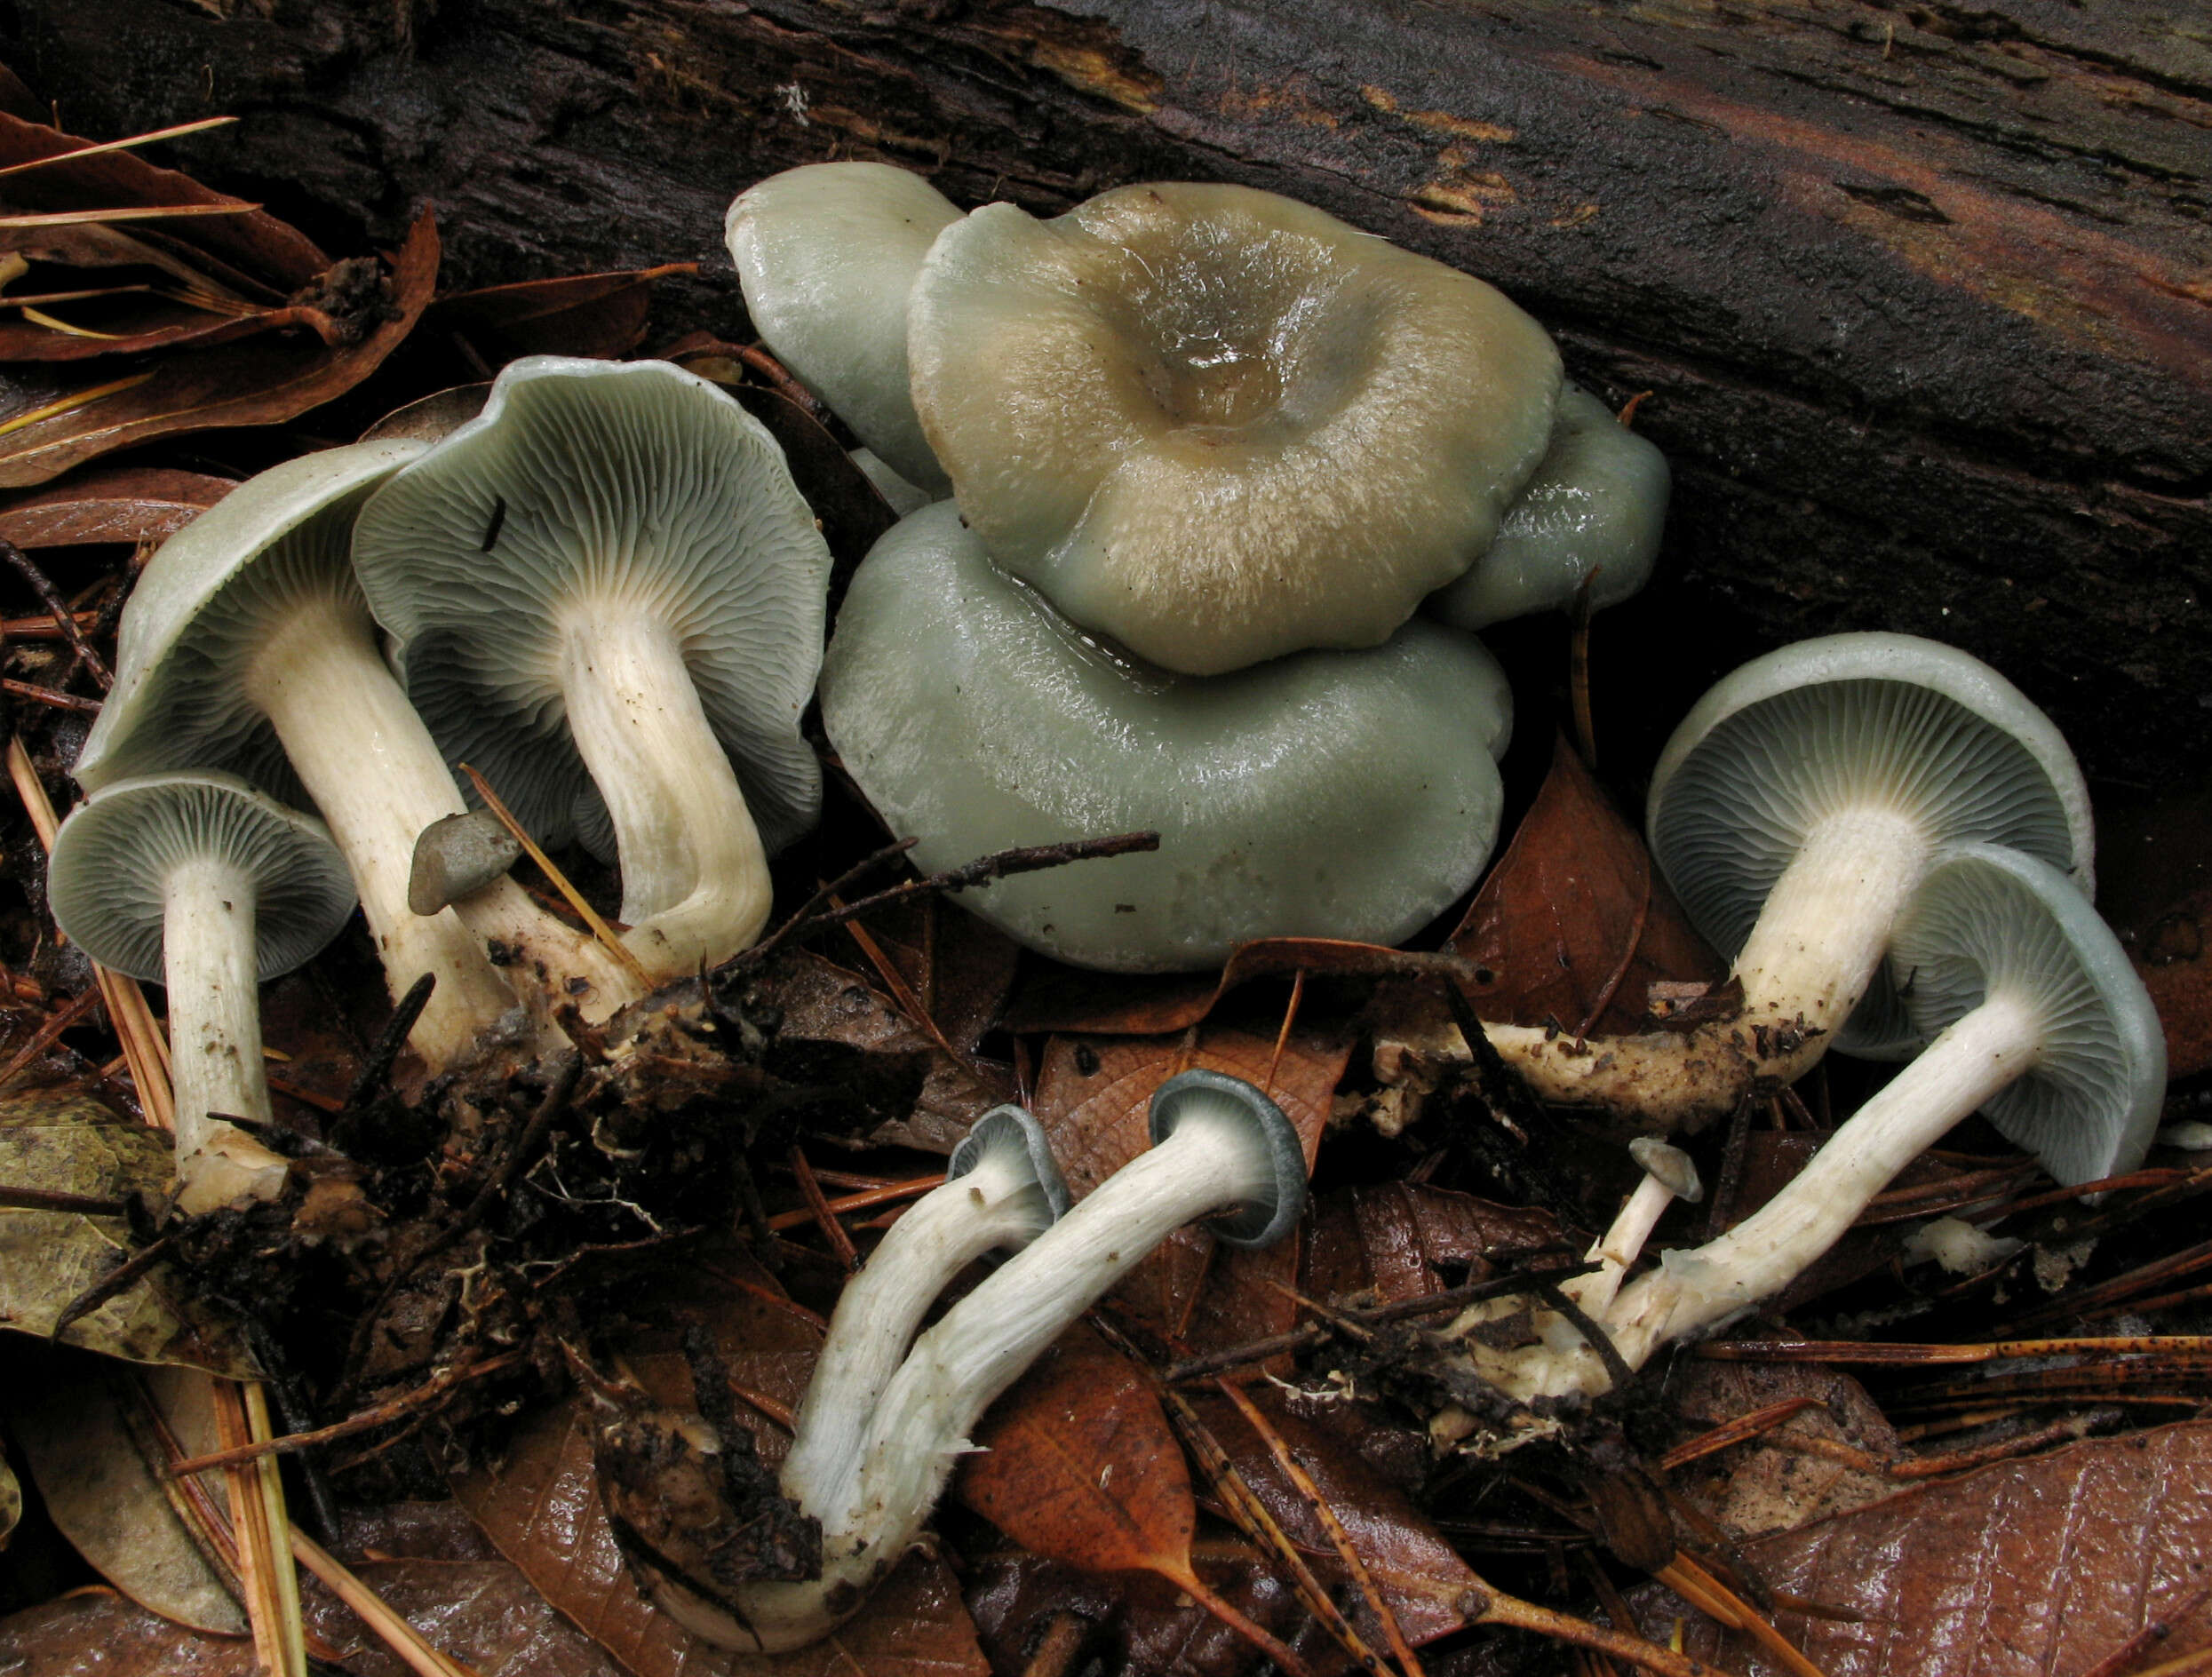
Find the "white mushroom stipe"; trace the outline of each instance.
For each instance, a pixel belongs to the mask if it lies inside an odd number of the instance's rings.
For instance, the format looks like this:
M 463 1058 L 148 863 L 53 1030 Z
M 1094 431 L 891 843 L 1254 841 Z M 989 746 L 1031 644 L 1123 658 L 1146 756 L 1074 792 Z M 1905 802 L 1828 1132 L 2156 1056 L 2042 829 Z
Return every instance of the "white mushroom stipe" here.
M 1586 1253 L 1586 1260 L 1602 1266 L 1596 1272 L 1568 1280 L 1562 1288 L 1588 1315 L 1603 1316 L 1623 1279 L 1668 1205 L 1678 1196 L 1693 1204 L 1702 1199 L 1703 1189 L 1693 1162 L 1684 1153 L 1655 1138 L 1642 1137 L 1630 1143 L 1630 1152 L 1646 1172 L 1603 1236 Z
M 1898 926 L 1890 958 L 1901 997 L 1930 1045 L 1842 1125 L 1799 1175 L 1751 1217 L 1699 1249 L 1667 1252 L 1658 1271 L 1626 1286 L 1602 1323 L 1628 1367 L 1640 1367 L 1660 1345 L 1714 1328 L 1781 1290 L 1833 1244 L 1898 1172 L 1977 1109 L 2069 1185 L 2132 1169 L 2147 1150 L 2164 1091 L 2166 1054 L 2157 1015 L 2119 944 L 2074 886 L 2050 866 L 1999 846 L 1976 846 L 1948 853 L 1930 873 Z M 1550 1324 L 1545 1355 L 1472 1353 L 1477 1370 L 1516 1395 L 1603 1390 L 1607 1379 L 1595 1357 L 1564 1323 Z
M 1220 1074 L 1191 1070 L 1162 1085 L 1150 1108 L 1154 1148 L 1123 1167 L 922 1333 L 885 1391 L 867 1434 L 855 1493 L 845 1507 L 809 1510 L 823 1520 L 824 1573 L 815 1582 L 745 1584 L 733 1594 L 744 1622 L 699 1597 L 656 1594 L 696 1633 L 727 1647 L 781 1652 L 818 1641 L 857 1610 L 915 1539 L 983 1413 L 1053 1341 L 1177 1228 L 1214 1212 L 1216 1236 L 1238 1245 L 1269 1245 L 1293 1228 L 1304 1204 L 1305 1162 L 1294 1129 L 1277 1107 L 1252 1085 Z
M 792 1445 L 779 1476 L 785 1495 L 808 1510 L 848 1506 L 855 1495 L 862 1444 L 879 1398 L 929 1309 L 947 1284 L 973 1261 L 995 1250 L 1021 1250 L 1068 1209 L 1069 1196 L 1036 1118 L 1019 1107 L 1001 1106 L 980 1118 L 949 1160 L 946 1181 L 917 1201 L 898 1219 L 840 1295 L 808 1390 L 797 1412 Z
M 563 841 L 580 809 L 595 823 L 601 800 L 623 871 L 625 945 L 656 982 L 680 978 L 750 946 L 765 922 L 770 898 L 766 854 L 812 825 L 820 800 L 819 767 L 798 728 L 821 663 L 829 552 L 768 433 L 712 384 L 664 362 L 615 363 L 541 356 L 513 362 L 496 381 L 483 411 L 387 481 L 362 509 L 354 560 L 377 617 L 395 635 L 409 695 L 450 759 L 473 765 L 541 843 Z
M 1487 1026 L 1492 1043 L 1546 1100 L 1606 1105 L 1665 1125 L 1691 1126 L 1731 1110 L 1756 1080 L 1786 1083 L 1810 1068 L 1830 1045 L 1894 1058 L 1919 1044 L 1881 982 L 1882 960 L 1898 915 L 1944 846 L 1977 841 L 2009 845 L 2088 880 L 2093 848 L 2086 790 L 2066 745 L 2047 718 L 1999 675 L 1962 652 L 1906 635 L 1846 634 L 1796 644 L 1745 666 L 1710 691 L 1672 737 L 1653 775 L 1649 823 L 1653 854 L 1699 931 L 1734 957 L 1744 1002 L 1736 1017 L 1694 1029 L 1579 1043 L 1538 1029 Z
M 385 664 L 347 557 L 354 515 L 370 489 L 423 448 L 416 441 L 356 444 L 305 457 L 258 475 L 167 542 L 149 563 L 123 616 L 117 683 L 74 771 L 87 790 L 181 762 L 224 766 L 282 792 L 299 787 L 322 812 L 347 861 L 394 996 L 402 995 L 426 972 L 437 982 L 409 1041 L 434 1070 L 456 1061 L 514 1013 L 517 981 L 542 1024 L 553 1006 L 574 998 L 596 1020 L 637 995 L 636 984 L 606 950 L 539 910 L 513 881 L 500 880 L 473 896 L 465 911 L 418 917 L 407 902 L 413 848 L 423 828 L 465 807 L 437 749 Z M 507 977 L 493 968 L 484 944 L 497 941 L 510 961 Z
M 49 899 L 59 925 L 96 960 L 130 976 L 163 983 L 167 998 L 180 1208 L 193 1215 L 280 1194 L 288 1174 L 284 1161 L 226 1117 L 267 1125 L 274 1119 L 263 1069 L 258 984 L 300 965 L 333 937 L 351 911 L 354 895 L 341 857 L 322 823 L 275 803 L 233 775 L 203 773 L 125 778 L 104 788 L 62 824 L 50 864 Z

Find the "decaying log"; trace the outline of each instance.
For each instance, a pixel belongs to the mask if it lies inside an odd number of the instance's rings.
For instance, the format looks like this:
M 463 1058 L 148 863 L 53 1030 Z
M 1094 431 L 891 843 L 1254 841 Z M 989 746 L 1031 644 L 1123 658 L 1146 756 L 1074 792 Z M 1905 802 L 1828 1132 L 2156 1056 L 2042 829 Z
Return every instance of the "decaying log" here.
M 670 300 L 665 324 L 741 328 L 718 227 L 732 192 L 775 168 L 834 156 L 879 156 L 927 171 L 957 202 L 1006 196 L 1044 211 L 1130 179 L 1217 177 L 1286 192 L 1501 284 L 1561 336 L 1576 374 L 1611 398 L 1651 389 L 1642 422 L 1675 460 L 1679 494 L 1667 575 L 1644 618 L 1667 636 L 1651 709 L 1665 711 L 1751 650 L 1835 626 L 1893 626 L 1953 640 L 1997 662 L 2052 710 L 2105 779 L 2142 784 L 2163 763 L 2212 763 L 2212 13 L 2202 5 L 2077 8 L 2045 0 L 1888 7 L 1850 0 L 1548 6 L 1348 0 L 1089 0 L 1080 13 L 1004 0 L 28 0 L 0 52 L 77 131 L 105 136 L 225 111 L 247 120 L 178 147 L 204 179 L 266 201 L 338 248 L 397 239 L 415 203 L 435 201 L 447 233 L 449 287 L 698 257 L 707 271 Z

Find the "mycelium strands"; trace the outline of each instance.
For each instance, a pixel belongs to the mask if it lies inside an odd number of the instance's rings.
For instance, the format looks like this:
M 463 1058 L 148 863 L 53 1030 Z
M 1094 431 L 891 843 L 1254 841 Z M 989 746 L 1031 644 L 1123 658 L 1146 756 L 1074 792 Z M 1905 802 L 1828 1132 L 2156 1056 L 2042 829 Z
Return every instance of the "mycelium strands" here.
M 726 1647 L 776 1652 L 816 1642 L 856 1611 L 914 1540 L 982 1415 L 1044 1349 L 1175 1229 L 1208 1212 L 1235 1207 L 1236 1214 L 1213 1224 L 1217 1238 L 1242 1246 L 1268 1246 L 1294 1227 L 1304 1203 L 1304 1157 L 1290 1122 L 1253 1086 L 1203 1070 L 1172 1079 L 1155 1095 L 1152 1119 L 1156 1146 L 1118 1172 L 954 1307 L 917 1341 L 879 1402 L 864 1443 L 856 1490 L 847 1506 L 815 1510 L 824 1527 L 822 1577 L 804 1584 L 747 1584 L 733 1594 L 745 1624 L 696 1596 L 664 1592 L 657 1598 L 695 1632 Z
M 1160 849 L 1000 880 L 954 900 L 1034 949 L 1078 965 L 1132 972 L 1216 966 L 1238 942 L 1292 934 L 1393 943 L 1416 932 L 1469 886 L 1490 853 L 1503 799 L 1495 761 L 1510 729 L 1510 695 L 1498 665 L 1475 640 L 1432 624 L 1411 623 L 1381 648 L 1301 654 L 1218 678 L 1182 678 L 1142 665 L 1065 623 L 1040 596 L 993 568 L 951 503 L 913 513 L 884 536 L 854 576 L 823 672 L 824 725 L 847 767 L 895 834 L 918 836 L 917 865 L 941 870 L 1000 848 L 1156 829 Z
M 1930 872 L 1897 927 L 1890 956 L 1905 1006 L 1930 1043 L 1916 1058 L 1854 1114 L 1791 1182 L 1751 1217 L 1703 1247 L 1666 1253 L 1658 1270 L 1625 1288 L 1602 1323 L 1628 1367 L 1637 1368 L 1661 1345 L 1715 1327 L 1781 1290 L 1826 1252 L 1898 1173 L 1964 1117 L 1979 1109 L 2063 1182 L 2073 1185 L 2134 1169 L 2149 1148 L 2165 1085 L 2165 1047 L 2156 1013 L 2116 940 L 2073 884 L 2047 864 L 1994 846 L 1948 851 Z M 1603 1370 L 1564 1324 L 1551 1323 L 1545 1354 L 1475 1355 L 1476 1365 L 1518 1394 L 1603 1390 Z
M 286 1179 L 286 1162 L 226 1117 L 267 1125 L 273 1118 L 263 1069 L 257 985 L 299 965 L 332 937 L 351 911 L 354 896 L 339 855 L 321 824 L 261 795 L 234 776 L 203 772 L 131 778 L 111 783 L 70 816 L 57 838 L 49 878 L 49 901 L 63 930 L 103 965 L 166 988 L 180 1207 L 193 1215 L 279 1194 Z
M 1036 1119 L 1017 1107 L 1000 1107 L 979 1120 L 949 1162 L 947 1180 L 903 1213 L 840 1294 L 809 1386 L 795 1419 L 792 1444 L 779 1475 L 785 1496 L 807 1509 L 847 1507 L 855 1495 L 862 1446 L 879 1399 L 938 1294 L 968 1265 L 993 1250 L 1024 1248 L 1068 1208 L 1066 1190 Z
M 89 791 L 125 776 L 187 762 L 234 767 L 259 784 L 320 801 L 346 856 L 395 997 L 427 972 L 437 984 L 409 1040 L 434 1069 L 455 1061 L 514 1011 L 516 996 L 490 963 L 481 940 L 495 938 L 518 958 L 513 969 L 540 1011 L 569 998 L 569 979 L 581 977 L 594 988 L 581 1002 L 594 1017 L 634 994 L 634 983 L 599 949 L 537 908 L 509 881 L 473 902 L 473 931 L 455 912 L 422 919 L 408 909 L 405 886 L 418 828 L 464 807 L 434 744 L 386 669 L 346 554 L 354 516 L 368 492 L 423 445 L 396 441 L 358 444 L 307 456 L 259 474 L 165 544 L 149 564 L 123 617 L 118 682 L 74 771 Z
M 925 432 L 993 560 L 1042 591 L 1072 621 L 1112 636 L 1160 667 L 1188 674 L 1220 674 L 1303 648 L 1373 647 L 1492 544 L 1501 513 L 1544 456 L 1560 378 L 1557 352 L 1538 325 L 1492 287 L 1292 201 L 1237 187 L 1165 183 L 1118 188 L 1041 223 L 1009 203 L 988 204 L 940 234 L 914 286 L 908 315 L 913 396 Z
M 1579 1042 L 1540 1030 L 1492 1025 L 1490 1040 L 1545 1099 L 1606 1105 L 1669 1125 L 1692 1125 L 1728 1112 L 1755 1080 L 1785 1083 L 1806 1071 L 1831 1045 L 1858 1053 L 1908 1049 L 1922 1040 L 1902 1021 L 1880 974 L 1895 919 L 1939 851 L 1958 843 L 2001 843 L 2069 871 L 2087 888 L 2094 851 L 2087 792 L 2071 753 L 2049 719 L 1994 672 L 1959 650 L 1901 634 L 1845 634 L 1796 644 L 1747 664 L 1711 690 L 1675 733 L 1653 775 L 1649 824 L 1653 854 L 1699 930 L 1735 959 L 1744 1002 L 1736 1017 L 1684 1031 Z
M 830 555 L 772 438 L 713 385 L 663 362 L 614 363 L 532 356 L 505 370 L 481 413 L 390 480 L 364 507 L 355 529 L 354 563 L 378 618 L 396 637 L 409 694 L 450 758 L 476 766 L 524 825 L 545 843 L 564 838 L 594 784 L 613 830 L 623 875 L 625 944 L 656 982 L 681 977 L 749 946 L 764 923 L 769 898 L 765 854 L 811 825 L 819 799 L 819 767 L 797 727 L 819 666 Z
M 1625 427 L 1602 401 L 1571 385 L 1561 392 L 1550 446 L 1538 469 L 1505 513 L 1494 542 L 1465 575 L 1431 597 L 1430 610 L 1444 621 L 1469 632 L 1541 610 L 1573 608 L 1587 587 L 1591 608 L 1611 608 L 1638 592 L 1648 579 L 1659 550 L 1670 493 L 1670 474 L 1664 456 L 1646 439 Z
M 736 197 L 726 217 L 725 239 L 739 276 L 748 314 L 768 347 L 904 479 L 935 495 L 946 493 L 948 483 L 921 431 L 911 394 L 907 348 L 907 299 L 931 243 L 961 212 L 918 174 L 879 163 L 844 162 L 801 166 L 768 178 Z

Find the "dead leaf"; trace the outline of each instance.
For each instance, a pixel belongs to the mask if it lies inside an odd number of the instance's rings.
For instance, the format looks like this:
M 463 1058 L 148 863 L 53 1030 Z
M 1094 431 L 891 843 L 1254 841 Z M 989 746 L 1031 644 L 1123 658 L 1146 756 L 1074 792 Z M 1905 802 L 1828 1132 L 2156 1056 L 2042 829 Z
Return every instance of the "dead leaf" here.
M 1342 1189 L 1316 1196 L 1309 1225 L 1302 1289 L 1310 1298 L 1346 1300 L 1363 1294 L 1380 1305 L 1412 1299 L 1489 1276 L 1499 1261 L 1562 1245 L 1565 1238 L 1556 1219 L 1541 1209 L 1499 1204 L 1460 1192 L 1419 1183 L 1388 1183 Z
M 4 1459 L 0 1459 L 0 1551 L 4 1549 L 21 1518 L 23 1508 L 20 1487 L 16 1476 Z
M 411 330 L 434 288 L 440 246 L 432 214 L 425 211 L 394 259 L 387 289 L 388 313 L 370 333 L 348 346 L 335 349 L 311 337 L 268 335 L 216 349 L 164 355 L 141 379 L 93 398 L 88 393 L 116 382 L 107 368 L 58 384 L 19 366 L 0 395 L 0 422 L 16 425 L 0 438 L 0 488 L 41 483 L 87 458 L 149 439 L 214 427 L 279 424 L 342 393 L 371 372 Z M 67 403 L 42 417 L 28 417 L 57 403 Z
M 1373 1471 L 1344 1441 L 1293 1414 L 1273 1388 L 1256 1385 L 1245 1393 L 1291 1450 L 1348 1533 L 1354 1548 L 1411 1644 L 1420 1646 L 1466 1625 L 1457 1602 L 1481 1580 L 1400 1490 Z M 1228 1399 L 1208 1395 L 1193 1398 L 1202 1418 L 1271 1518 L 1329 1584 L 1343 1577 L 1335 1546 L 1309 1501 L 1290 1481 L 1265 1443 Z M 1332 1591 L 1370 1646 L 1387 1646 L 1381 1625 L 1354 1590 Z
M 1670 1377 L 1667 1391 L 1688 1436 L 1771 1405 L 1809 1397 L 1814 1403 L 1766 1434 L 1676 1469 L 1670 1482 L 1731 1531 L 1747 1537 L 1794 1528 L 1879 1501 L 1897 1490 L 1894 1481 L 1821 1451 L 1821 1442 L 1833 1443 L 1885 1463 L 1906 1456 L 1890 1425 L 1858 1380 L 1840 1369 L 1802 1363 L 1761 1363 L 1682 1359 Z
M 89 1564 L 135 1601 L 166 1618 L 217 1634 L 242 1634 L 247 1621 L 204 1544 L 171 1498 L 154 1418 L 157 1414 L 187 1456 L 208 1453 L 220 1447 L 206 1376 L 189 1371 L 152 1370 L 142 1385 L 128 1369 L 79 1355 L 63 1354 L 17 1358 L 7 1404 L 8 1419 L 53 1522 Z M 220 1474 L 199 1475 L 217 1507 L 228 1511 Z
M 172 1148 L 164 1134 L 124 1121 L 76 1091 L 58 1088 L 0 1100 L 0 1184 L 110 1199 L 141 1191 L 159 1203 L 172 1184 Z M 131 1253 L 124 1220 L 49 1212 L 0 1210 L 0 1326 L 44 1337 L 68 1305 Z M 171 1272 L 159 1265 L 149 1275 L 68 1329 L 65 1343 L 136 1362 L 179 1363 L 245 1379 L 258 1373 L 229 1325 L 219 1322 L 176 1285 Z
M 1034 958 L 1025 968 L 1022 989 L 1007 1010 L 1007 1027 L 1013 1030 L 1154 1036 L 1184 1029 L 1207 1018 L 1224 996 L 1248 982 L 1298 975 L 1373 980 L 1404 974 L 1410 963 L 1400 951 L 1382 946 L 1337 940 L 1285 937 L 1253 941 L 1234 949 L 1218 978 L 1182 974 L 1158 975 L 1102 974 Z
M 424 317 L 426 330 L 461 333 L 487 364 L 496 368 L 521 355 L 543 354 L 609 360 L 630 353 L 644 338 L 655 282 L 673 274 L 696 275 L 696 263 L 666 264 L 642 270 L 572 275 L 489 287 L 437 298 Z
M 1034 1109 L 1077 1199 L 1149 1147 L 1148 1107 L 1154 1090 L 1172 1074 L 1192 1066 L 1233 1074 L 1264 1089 L 1289 1117 L 1301 1140 L 1309 1170 L 1352 1045 L 1349 1037 L 1334 1027 L 1294 1027 L 1277 1060 L 1274 1040 L 1229 1029 L 1206 1031 L 1186 1062 L 1182 1037 L 1055 1037 L 1048 1044 L 1038 1075 Z M 1125 1280 L 1113 1296 L 1122 1309 L 1170 1345 L 1191 1344 L 1195 1311 L 1214 1256 L 1214 1243 L 1199 1228 L 1185 1228 L 1169 1239 Z M 1217 1315 L 1210 1331 L 1232 1344 L 1288 1326 L 1288 1301 L 1269 1290 L 1270 1309 L 1229 1320 Z M 1295 1245 L 1287 1240 L 1234 1271 L 1278 1275 L 1285 1282 L 1295 1273 Z
M 24 550 L 107 543 L 158 543 L 181 529 L 236 487 L 233 480 L 192 472 L 146 466 L 100 467 L 69 477 L 0 505 L 0 536 Z
M 1727 966 L 1695 933 L 1659 875 L 1640 837 L 1617 813 L 1563 736 L 1556 744 L 1551 769 L 1538 797 L 1448 943 L 1451 950 L 1480 967 L 1474 999 L 1483 1018 L 1532 1027 L 1554 1021 L 1571 1034 L 1625 1034 L 1649 1028 L 1648 990 L 1653 982 L 1714 983 L 1726 976 Z
M 477 417 L 488 401 L 491 386 L 489 380 L 450 387 L 415 400 L 392 410 L 362 432 L 359 441 L 415 440 L 433 444 Z
M 1019 944 L 975 915 L 949 909 L 932 895 L 891 907 L 870 918 L 870 931 L 954 1046 L 970 1053 L 998 1022 L 1022 955 Z
M 526 1418 L 497 1466 L 480 1469 L 456 1482 L 456 1494 L 495 1544 L 548 1599 L 638 1677 L 846 1677 L 856 1667 L 874 1677 L 986 1677 L 986 1668 L 952 1576 L 941 1560 L 922 1550 L 908 1556 L 844 1631 L 811 1649 L 774 1657 L 717 1650 L 680 1631 L 641 1594 L 623 1559 L 601 1501 L 588 1423 L 575 1402 Z M 806 1357 L 818 1343 L 818 1329 L 782 1299 L 776 1283 L 734 1246 L 699 1261 L 684 1292 L 686 1314 L 709 1330 L 736 1384 L 760 1379 L 765 1354 L 785 1376 L 780 1402 L 803 1389 Z M 649 1350 L 625 1353 L 625 1361 L 648 1391 L 685 1404 L 689 1398 L 662 1383 L 688 1380 L 681 1359 Z M 756 1432 L 765 1458 L 779 1458 L 789 1442 L 763 1421 Z
M 2082 1672 L 2195 1596 L 2205 1582 L 2205 1555 L 2212 1551 L 2212 1423 L 2191 1422 L 2113 1439 L 2091 1441 L 1908 1490 L 1855 1512 L 1744 1545 L 1746 1556 L 1773 1588 L 1857 1617 L 1851 1620 L 1783 1614 L 1778 1625 L 1830 1677 L 2046 1677 Z M 1655 1587 L 1631 1596 L 1647 1628 L 1661 1633 L 1675 1616 L 1688 1620 L 1687 1652 L 1750 1677 L 1769 1677 L 1778 1667 Z M 2212 1645 L 2212 1609 L 2200 1607 L 2158 1645 L 2157 1661 Z
M 108 1589 L 76 1591 L 0 1620 L 0 1668 L 45 1677 L 257 1677 L 261 1669 L 251 1639 L 210 1636 L 169 1623 Z

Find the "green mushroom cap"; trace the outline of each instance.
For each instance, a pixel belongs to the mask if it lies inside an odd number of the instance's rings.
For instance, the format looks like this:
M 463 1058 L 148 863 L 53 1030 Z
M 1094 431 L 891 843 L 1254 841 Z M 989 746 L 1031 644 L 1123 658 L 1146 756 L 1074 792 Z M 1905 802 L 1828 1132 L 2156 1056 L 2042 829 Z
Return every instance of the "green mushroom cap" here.
M 847 767 L 896 835 L 918 835 L 917 864 L 940 870 L 995 850 L 1150 829 L 1161 832 L 1160 850 L 1022 875 L 961 894 L 959 901 L 1030 946 L 1079 965 L 1124 971 L 1190 970 L 1219 962 L 1239 942 L 1299 934 L 1393 943 L 1415 932 L 1472 884 L 1494 844 L 1502 799 L 1496 762 L 1510 727 L 1510 696 L 1501 672 L 1478 642 L 1456 632 L 1416 623 L 1372 650 L 1300 654 L 1221 678 L 1179 678 L 1141 664 L 1066 624 L 1038 595 L 993 568 L 951 503 L 915 513 L 883 537 L 855 575 L 824 666 L 823 720 Z

